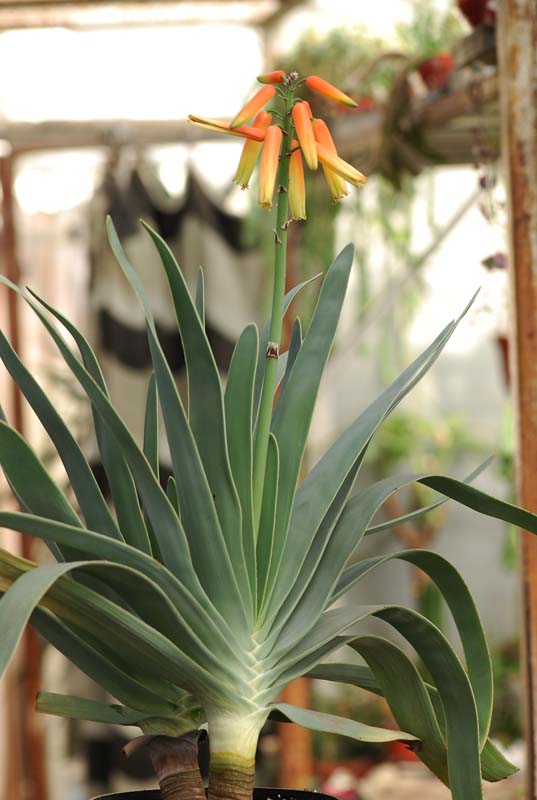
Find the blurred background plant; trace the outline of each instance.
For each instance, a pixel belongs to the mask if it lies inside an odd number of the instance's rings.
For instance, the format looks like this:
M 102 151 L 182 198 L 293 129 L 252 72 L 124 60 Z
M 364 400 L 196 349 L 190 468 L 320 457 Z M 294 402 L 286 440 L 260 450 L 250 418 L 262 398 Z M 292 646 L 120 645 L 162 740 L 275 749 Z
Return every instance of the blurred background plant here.
M 411 4 L 413 12 L 411 21 L 407 23 L 399 23 L 396 27 L 397 35 L 402 47 L 411 58 L 425 60 L 442 52 L 449 51 L 453 45 L 468 31 L 468 27 L 454 7 L 448 4 L 441 6 L 433 0 L 412 0 Z

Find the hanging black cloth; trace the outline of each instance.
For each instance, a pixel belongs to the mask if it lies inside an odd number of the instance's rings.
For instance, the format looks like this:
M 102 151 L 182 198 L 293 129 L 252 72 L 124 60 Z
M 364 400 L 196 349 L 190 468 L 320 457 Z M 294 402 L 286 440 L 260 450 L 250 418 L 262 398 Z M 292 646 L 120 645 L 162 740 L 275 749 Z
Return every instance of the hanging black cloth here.
M 166 279 L 155 247 L 138 220 L 144 219 L 164 238 L 172 250 L 192 291 L 195 287 L 199 266 L 204 268 L 206 289 L 206 332 L 220 371 L 225 374 L 229 366 L 235 342 L 243 327 L 255 317 L 261 272 L 260 259 L 256 251 L 244 243 L 244 218 L 225 211 L 203 186 L 192 171 L 188 172 L 184 190 L 179 198 L 171 198 L 158 179 L 156 166 L 145 163 L 136 165 L 122 175 L 115 170 L 107 173 L 90 209 L 90 301 L 93 341 L 114 405 L 139 443 L 143 441 L 143 417 L 146 391 L 152 368 L 143 312 L 137 299 L 117 264 L 108 244 L 104 223 L 107 213 L 111 216 L 126 253 L 145 286 L 155 320 L 158 337 L 180 392 L 184 392 L 186 381 L 184 354 Z M 169 474 L 170 461 L 167 443 L 161 426 L 161 456 L 164 475 Z M 99 481 L 104 485 L 104 474 L 95 448 L 92 463 Z

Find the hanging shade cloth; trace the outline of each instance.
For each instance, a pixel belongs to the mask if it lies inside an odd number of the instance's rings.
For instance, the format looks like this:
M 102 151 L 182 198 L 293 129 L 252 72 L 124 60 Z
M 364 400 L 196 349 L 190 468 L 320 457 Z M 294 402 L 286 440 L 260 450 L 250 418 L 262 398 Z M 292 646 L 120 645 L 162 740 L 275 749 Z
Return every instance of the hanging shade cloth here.
M 184 190 L 180 197 L 171 197 L 158 179 L 156 165 L 141 163 L 122 174 L 109 170 L 90 207 L 90 249 L 91 277 L 90 281 L 91 335 L 114 405 L 139 443 L 143 440 L 145 395 L 152 369 L 143 310 L 117 264 L 108 244 L 104 223 L 106 215 L 110 214 L 128 256 L 144 283 L 155 319 L 160 342 L 181 393 L 185 399 L 186 374 L 183 350 L 175 319 L 175 313 L 160 258 L 150 238 L 139 223 L 140 217 L 158 231 L 170 246 L 190 287 L 194 291 L 200 265 L 204 269 L 206 293 L 206 331 L 221 373 L 225 374 L 230 362 L 235 342 L 243 328 L 257 317 L 262 265 L 258 251 L 245 244 L 243 217 L 227 212 L 201 183 L 192 171 L 188 172 Z M 164 431 L 161 424 L 161 457 L 164 481 L 169 473 L 170 459 Z M 94 446 L 89 456 L 97 476 L 104 484 L 104 475 Z

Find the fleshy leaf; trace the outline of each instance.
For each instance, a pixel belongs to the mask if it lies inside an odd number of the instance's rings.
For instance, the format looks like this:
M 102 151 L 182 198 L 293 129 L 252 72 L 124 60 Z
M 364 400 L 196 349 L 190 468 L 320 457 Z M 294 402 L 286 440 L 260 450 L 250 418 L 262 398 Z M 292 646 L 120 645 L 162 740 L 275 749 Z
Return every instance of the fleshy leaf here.
M 11 375 L 37 415 L 54 444 L 63 463 L 79 505 L 87 525 L 98 531 L 118 539 L 124 539 L 104 499 L 89 465 L 76 440 L 46 394 L 19 358 L 4 334 L 0 332 L 0 355 Z M 31 487 L 26 487 L 26 491 L 31 491 Z M 27 484 L 32 481 L 27 477 Z
M 312 730 L 343 735 L 359 741 L 372 742 L 407 741 L 417 742 L 416 737 L 403 731 L 391 730 L 375 727 L 343 717 L 315 711 L 285 703 L 273 703 L 269 706 L 271 710 L 270 718 L 274 720 L 292 722 Z
M 379 695 L 383 694 L 379 683 L 370 668 L 362 665 L 335 662 L 319 664 L 308 673 L 307 677 L 352 685 Z M 507 760 L 489 738 L 484 747 L 481 754 L 482 775 L 483 779 L 492 782 L 502 780 L 516 772 L 517 768 Z M 441 701 L 436 688 L 426 683 L 425 685 L 441 731 L 445 731 L 444 713 Z
M 280 475 L 276 524 L 278 538 L 275 542 L 267 584 L 268 600 L 278 575 L 286 544 L 289 520 L 301 463 L 320 381 L 331 348 L 353 261 L 353 247 L 348 245 L 337 257 L 326 273 L 312 321 L 297 356 L 273 416 L 272 431 L 277 439 L 280 453 Z
M 182 312 L 186 318 L 179 321 L 189 375 L 190 419 L 186 416 L 174 379 L 159 342 L 153 317 L 146 294 L 139 277 L 127 259 L 112 223 L 108 217 L 107 228 L 111 247 L 127 279 L 139 298 L 145 313 L 150 347 L 159 393 L 159 398 L 169 443 L 184 528 L 193 564 L 205 590 L 215 605 L 240 632 L 243 628 L 251 600 L 242 544 L 240 510 L 228 463 L 220 379 L 208 341 L 181 274 L 167 247 L 158 236 L 148 229 L 159 250 L 166 272 L 178 316 Z M 220 575 L 222 580 L 214 581 L 214 574 Z
M 252 484 L 253 454 L 252 432 L 253 426 L 253 393 L 258 347 L 258 334 L 256 326 L 252 324 L 244 329 L 237 342 L 229 368 L 224 400 L 229 456 L 232 471 L 242 510 L 242 526 L 243 548 L 252 595 L 256 594 L 256 566 Z

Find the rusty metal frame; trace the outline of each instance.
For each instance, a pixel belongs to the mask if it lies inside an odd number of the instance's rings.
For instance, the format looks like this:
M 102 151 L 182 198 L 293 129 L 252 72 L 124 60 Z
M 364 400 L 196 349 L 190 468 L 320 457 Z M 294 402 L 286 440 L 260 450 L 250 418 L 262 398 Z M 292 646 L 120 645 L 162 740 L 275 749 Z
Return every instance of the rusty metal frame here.
M 502 137 L 502 147 L 509 208 L 509 230 L 511 291 L 514 328 L 512 343 L 512 368 L 517 429 L 517 477 L 519 502 L 537 513 L 537 3 L 533 0 L 501 0 L 499 4 L 498 48 L 499 52 Z M 525 532 L 522 541 L 522 593 L 524 665 L 526 684 L 527 799 L 537 799 L 537 538 Z

